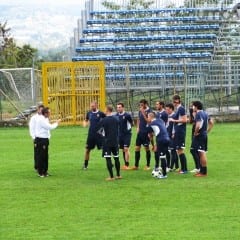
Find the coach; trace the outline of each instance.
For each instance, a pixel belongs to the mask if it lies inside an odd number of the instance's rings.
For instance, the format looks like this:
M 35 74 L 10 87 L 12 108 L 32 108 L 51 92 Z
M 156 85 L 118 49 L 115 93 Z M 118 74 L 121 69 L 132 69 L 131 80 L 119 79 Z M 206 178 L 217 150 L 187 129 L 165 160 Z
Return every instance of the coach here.
M 50 109 L 47 107 L 42 109 L 42 115 L 38 117 L 36 127 L 36 141 L 37 151 L 38 171 L 39 177 L 47 177 L 48 175 L 48 150 L 50 135 L 50 130 L 57 128 L 58 125 L 61 120 L 57 120 L 55 123 L 51 124 L 49 122 L 50 113 Z

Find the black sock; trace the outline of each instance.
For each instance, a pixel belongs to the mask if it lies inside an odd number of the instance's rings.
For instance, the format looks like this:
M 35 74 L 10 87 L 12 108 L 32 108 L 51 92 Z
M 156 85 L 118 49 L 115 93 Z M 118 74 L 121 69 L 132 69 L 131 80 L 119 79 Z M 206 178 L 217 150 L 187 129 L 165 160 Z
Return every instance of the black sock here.
M 155 168 L 159 168 L 159 157 L 158 152 L 154 152 L 155 160 Z
M 129 162 L 125 162 L 125 164 L 128 168 L 129 165 Z
M 88 166 L 88 160 L 85 160 L 84 163 L 84 167 L 87 168 Z
M 135 151 L 135 167 L 138 167 L 139 166 L 140 156 L 140 151 Z
M 175 165 L 176 170 L 177 169 L 179 168 L 178 156 L 176 152 L 176 150 L 171 150 L 171 163 L 170 168 L 173 169 Z
M 162 172 L 163 176 L 166 176 L 167 175 L 166 171 L 167 163 L 166 158 L 161 158 L 161 164 Z
M 124 164 L 126 165 L 125 152 L 123 150 L 123 156 Z
M 120 176 L 120 164 L 119 157 L 114 157 L 115 163 L 116 172 L 117 176 Z
M 147 150 L 146 153 L 146 158 L 147 166 L 150 167 L 151 154 L 150 150 Z
M 181 170 L 183 171 L 187 171 L 187 162 L 186 157 L 184 153 L 183 153 L 179 155 L 181 166 Z
M 198 169 L 200 169 L 200 160 L 198 152 L 194 149 L 191 149 L 190 152 L 191 153 L 195 164 L 195 168 Z
M 179 167 L 179 160 L 177 152 L 174 150 L 174 154 L 175 164 L 175 168 L 178 169 Z
M 207 167 L 201 167 L 201 173 L 203 174 L 207 174 Z
M 110 177 L 113 178 L 113 170 L 112 169 L 113 165 L 111 159 L 111 157 L 106 157 L 106 160 L 107 168 L 109 172 Z
M 171 156 L 169 151 L 166 152 L 166 153 L 167 167 L 170 168 L 170 162 Z

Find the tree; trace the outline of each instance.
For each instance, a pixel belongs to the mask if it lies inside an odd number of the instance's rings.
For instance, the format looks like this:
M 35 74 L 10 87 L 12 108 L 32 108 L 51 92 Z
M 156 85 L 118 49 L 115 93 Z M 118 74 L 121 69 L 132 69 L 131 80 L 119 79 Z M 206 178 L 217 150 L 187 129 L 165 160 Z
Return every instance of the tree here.
M 19 47 L 13 37 L 11 37 L 11 28 L 7 27 L 7 21 L 6 21 L 2 24 L 0 21 L 0 38 L 1 42 L 0 49 L 0 68 L 8 68 L 27 67 L 31 67 L 33 66 L 34 58 L 37 58 L 37 49 L 36 49 L 32 47 L 28 44 L 26 44 L 21 47 Z M 38 61 L 36 61 L 36 66 L 40 67 L 39 66 Z
M 17 56 L 17 67 L 32 67 L 33 63 L 34 63 L 36 55 L 37 55 L 37 49 L 33 48 L 28 44 L 24 45 L 18 49 Z
M 1 42 L 0 49 L 4 49 L 8 41 L 10 36 L 10 32 L 11 28 L 8 28 L 7 25 L 7 21 L 6 21 L 2 24 L 0 21 L 0 40 Z

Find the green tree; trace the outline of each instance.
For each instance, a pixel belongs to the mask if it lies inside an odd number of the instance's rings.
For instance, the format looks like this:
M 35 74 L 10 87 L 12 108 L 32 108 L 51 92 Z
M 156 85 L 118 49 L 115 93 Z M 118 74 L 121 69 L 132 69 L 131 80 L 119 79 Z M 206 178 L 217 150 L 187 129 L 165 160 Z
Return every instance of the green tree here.
M 5 48 L 7 43 L 10 36 L 10 32 L 11 28 L 7 27 L 7 21 L 6 21 L 3 23 L 0 22 L 0 44 L 1 42 L 0 48 L 1 50 Z
M 33 48 L 28 44 L 24 45 L 18 49 L 17 54 L 17 67 L 32 67 L 34 62 L 36 61 L 35 59 L 37 55 L 37 49 Z
M 21 47 L 19 47 L 13 37 L 11 37 L 11 30 L 12 29 L 7 26 L 7 20 L 3 23 L 0 22 L 0 44 L 1 42 L 0 49 L 0 68 L 6 68 L 27 67 L 32 67 L 33 65 L 34 60 L 35 62 L 35 66 L 40 67 L 40 62 L 39 60 L 35 60 L 33 59 L 38 59 L 38 50 L 32 47 L 28 44 L 26 44 Z

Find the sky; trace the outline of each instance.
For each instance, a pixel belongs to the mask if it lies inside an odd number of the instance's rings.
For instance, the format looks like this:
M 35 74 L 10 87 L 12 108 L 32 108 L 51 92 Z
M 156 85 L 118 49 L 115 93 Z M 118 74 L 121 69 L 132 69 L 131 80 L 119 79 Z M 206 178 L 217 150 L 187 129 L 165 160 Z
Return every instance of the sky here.
M 81 12 L 85 7 L 85 0 L 0 0 L 0 22 L 3 22 L 7 21 L 12 33 L 18 44 L 30 44 L 39 49 L 43 49 L 54 48 L 63 45 L 70 44 L 70 38 L 74 36 L 73 32 L 77 25 L 77 21 L 81 16 Z M 101 9 L 101 4 L 102 0 L 94 0 L 94 9 L 97 10 Z M 183 0 L 156 0 L 158 3 L 171 1 L 178 2 Z M 120 4 L 125 3 L 129 0 L 113 0 Z
M 12 35 L 19 45 L 25 44 L 29 44 L 39 49 L 45 49 L 57 47 L 63 45 L 70 44 L 70 39 L 73 35 L 73 29 L 77 27 L 77 20 L 81 15 L 81 11 L 85 6 L 85 0 L 0 0 L 0 22 L 4 22 L 7 21 L 8 25 L 11 29 L 11 33 Z
M 51 0 L 0 0 L 0 6 L 1 4 L 16 5 L 26 5 L 24 4 L 31 5 L 41 5 L 45 4 L 56 5 L 75 5 L 84 4 L 84 0 L 57 0 L 59 1 Z

